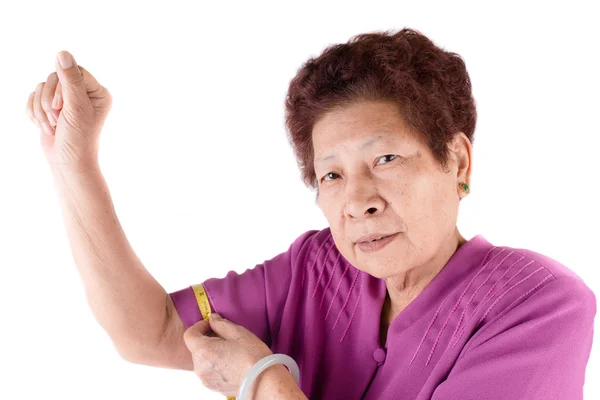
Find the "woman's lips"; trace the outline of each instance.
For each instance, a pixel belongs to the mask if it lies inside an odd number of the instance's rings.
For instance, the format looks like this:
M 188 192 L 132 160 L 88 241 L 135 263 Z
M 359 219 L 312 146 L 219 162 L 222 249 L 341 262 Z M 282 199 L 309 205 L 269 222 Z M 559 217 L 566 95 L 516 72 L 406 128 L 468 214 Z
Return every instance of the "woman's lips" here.
M 370 242 L 357 243 L 357 245 L 361 251 L 366 252 L 372 252 L 377 251 L 381 249 L 391 242 L 397 237 L 398 233 Z

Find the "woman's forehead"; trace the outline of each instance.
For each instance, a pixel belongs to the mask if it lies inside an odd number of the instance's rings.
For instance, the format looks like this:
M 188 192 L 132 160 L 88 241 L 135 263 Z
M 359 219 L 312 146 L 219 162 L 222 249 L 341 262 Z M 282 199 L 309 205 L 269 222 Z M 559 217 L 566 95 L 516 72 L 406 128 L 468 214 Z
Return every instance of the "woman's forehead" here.
M 378 125 L 383 127 L 390 126 L 404 126 L 404 120 L 397 104 L 392 103 L 388 101 L 366 102 L 357 102 L 343 107 L 339 106 L 321 116 L 314 126 L 318 129 L 327 129 L 334 125 L 350 126 L 355 125 Z
M 414 140 L 410 127 L 405 122 L 396 104 L 388 102 L 361 102 L 328 112 L 315 123 L 312 130 L 313 142 L 320 142 L 324 144 L 328 142 L 337 143 L 341 141 L 356 141 L 360 142 L 379 139 L 392 140 Z

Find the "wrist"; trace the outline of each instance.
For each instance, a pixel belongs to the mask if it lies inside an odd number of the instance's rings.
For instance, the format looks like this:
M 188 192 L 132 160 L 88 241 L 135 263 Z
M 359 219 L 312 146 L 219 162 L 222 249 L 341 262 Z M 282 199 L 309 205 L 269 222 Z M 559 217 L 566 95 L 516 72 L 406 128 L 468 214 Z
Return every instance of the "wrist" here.
M 98 161 L 90 161 L 88 162 L 82 162 L 77 164 L 63 165 L 59 166 L 55 165 L 50 167 L 52 174 L 56 177 L 60 179 L 67 179 L 84 177 L 90 175 L 98 174 L 100 171 L 100 167 Z
M 78 166 L 60 167 L 51 168 L 52 175 L 56 183 L 63 184 L 75 184 L 92 180 L 103 176 L 98 163 L 86 163 Z
M 279 399 L 294 399 L 305 398 L 289 370 L 283 364 L 277 364 L 268 368 L 259 375 L 255 380 L 251 391 L 252 395 L 251 400 L 262 400 L 278 398 Z

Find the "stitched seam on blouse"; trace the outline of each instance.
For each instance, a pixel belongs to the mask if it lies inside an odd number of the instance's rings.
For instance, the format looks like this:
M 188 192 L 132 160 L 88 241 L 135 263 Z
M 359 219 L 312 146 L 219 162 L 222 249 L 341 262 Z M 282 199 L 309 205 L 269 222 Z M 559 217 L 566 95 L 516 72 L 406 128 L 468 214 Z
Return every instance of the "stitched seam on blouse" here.
M 482 323 L 481 322 L 488 314 L 491 310 L 500 300 L 505 295 L 512 290 L 517 286 L 523 282 L 529 279 L 540 270 L 544 269 L 544 267 L 540 267 L 521 280 L 514 285 L 497 298 L 495 302 L 493 303 L 492 304 L 480 319 L 478 323 Z M 533 287 L 538 287 L 540 283 L 546 282 L 545 281 L 552 275 L 548 275 L 547 277 L 535 286 Z M 529 292 L 528 290 L 527 295 Z M 520 298 L 523 297 L 522 295 Z
M 302 275 L 301 286 L 303 287 L 305 275 L 306 267 L 306 262 L 308 255 L 312 250 L 314 246 L 314 243 L 319 232 L 317 232 L 312 238 L 307 250 L 304 255 L 302 265 L 301 263 L 302 271 Z
M 515 277 L 524 269 L 530 265 L 535 263 L 545 268 L 544 265 L 519 252 L 520 251 L 515 251 L 516 253 L 521 255 L 524 258 L 528 258 L 531 260 L 522 268 L 501 287 L 491 296 L 489 302 L 494 295 L 495 295 L 511 281 Z M 466 329 L 466 325 L 464 325 L 459 337 L 455 341 L 452 347 L 454 347 Z M 550 270 L 546 268 L 549 274 L 553 276 L 556 280 L 557 279 L 551 272 Z M 468 322 L 474 317 L 475 313 L 474 312 L 467 322 Z M 481 307 L 485 304 L 482 300 Z M 505 276 L 503 275 L 499 280 Z
M 326 238 L 320 246 L 314 261 L 313 262 L 311 269 L 308 274 L 312 274 L 312 273 L 316 266 L 319 260 L 319 256 L 321 252 L 327 243 L 329 238 Z M 310 275 L 309 278 L 310 280 Z
M 338 258 L 337 256 L 336 262 L 333 268 L 332 269 L 330 277 L 326 286 L 324 289 L 323 293 L 319 306 L 319 310 L 321 309 L 325 296 L 329 287 L 331 283 L 336 269 L 338 264 L 339 264 L 339 260 L 341 255 L 341 253 L 338 253 Z
M 350 288 L 345 302 L 337 317 L 336 321 L 333 326 L 332 329 L 333 330 L 339 321 L 343 312 L 345 309 L 348 303 L 359 274 L 360 270 L 357 269 L 357 272 Z
M 536 260 L 532 259 L 531 258 L 531 257 L 520 252 L 519 253 L 519 249 L 516 249 L 515 252 L 525 257 L 526 257 L 530 258 L 532 262 L 533 262 L 547 269 L 549 274 L 556 279 L 558 279 L 545 265 L 541 263 Z
M 349 269 L 350 265 L 348 262 L 346 265 L 346 268 L 343 273 L 341 277 L 333 297 L 332 298 L 330 305 L 327 312 L 325 316 L 325 320 L 327 320 L 329 314 L 332 308 L 334 301 L 337 296 L 338 292 L 343 281 L 343 279 L 345 275 Z
M 340 340 L 340 344 L 343 341 L 354 319 L 356 311 L 358 307 L 362 293 L 363 289 L 362 285 L 358 286 L 360 287 L 358 298 L 353 311 L 349 322 Z M 364 278 L 364 273 L 362 273 L 361 276 L 361 283 Z
M 327 252 L 323 259 L 322 266 L 319 276 L 316 283 L 315 282 L 315 287 L 313 293 L 312 298 L 314 298 L 318 289 L 321 280 L 325 269 L 327 264 L 328 257 L 330 253 L 335 247 L 335 245 L 332 245 Z
M 511 303 L 509 307 L 506 308 L 503 312 L 498 315 L 494 317 L 494 320 L 490 321 L 491 322 L 476 333 L 480 334 L 489 326 L 493 326 L 493 322 L 498 319 L 502 317 L 512 310 L 512 306 L 518 301 L 522 298 L 531 294 L 535 290 L 546 282 L 546 280 L 553 276 L 551 273 L 547 276 L 527 292 Z M 463 350 L 463 354 L 457 359 L 457 363 L 461 358 L 463 358 L 473 344 L 473 341 L 469 341 Z M 540 270 L 539 268 L 536 272 Z
M 512 268 L 523 260 L 526 257 L 523 257 L 516 261 L 508 268 L 504 272 L 495 282 L 493 286 L 489 290 L 468 318 L 468 319 L 460 330 L 457 328 L 454 333 L 450 341 L 453 348 L 457 342 L 454 338 L 458 339 L 463 334 L 465 329 L 467 329 L 468 324 L 476 314 L 479 309 L 485 304 L 487 299 L 491 298 L 499 292 L 502 288 L 506 286 L 506 282 L 504 285 L 494 292 L 493 291 L 498 283 L 500 283 Z M 532 263 L 527 263 L 517 274 L 525 268 Z M 511 277 L 509 281 L 513 278 Z
M 506 249 L 502 249 L 483 266 L 471 280 L 459 298 L 456 302 L 451 312 L 447 318 L 437 337 L 431 350 L 428 358 L 425 365 L 428 365 L 440 339 L 442 334 L 449 322 L 451 317 L 457 309 L 462 299 L 470 288 L 474 282 L 477 277 L 490 265 L 492 260 L 493 260 L 502 253 Z M 510 253 L 502 259 L 499 264 L 503 262 L 511 253 Z
M 450 340 L 454 338 L 461 325 L 468 307 L 473 301 L 475 297 L 480 290 L 491 278 L 494 273 L 502 266 L 509 256 L 515 253 L 511 251 L 508 255 L 503 258 L 493 269 L 488 275 L 486 279 L 480 284 L 478 288 L 474 291 L 466 305 L 464 306 L 459 320 L 453 333 Z M 484 297 L 480 303 L 480 305 L 487 296 L 491 292 L 491 288 Z M 509 269 L 517 263 L 523 259 L 521 258 L 513 263 Z M 493 289 L 498 281 L 497 278 L 492 287 Z M 506 272 L 502 275 L 504 276 Z M 480 306 L 478 305 L 476 309 Z
M 481 272 L 497 255 L 501 254 L 503 250 L 497 253 L 489 260 L 486 259 L 496 247 L 492 247 L 486 254 L 483 261 L 482 266 L 478 271 L 476 275 L 474 276 L 469 284 L 463 293 L 464 294 L 468 289 L 474 280 Z M 420 343 L 415 352 L 411 361 L 411 365 L 413 360 L 414 360 L 419 351 L 428 335 L 433 324 L 440 312 L 442 308 L 441 305 L 436 312 L 428 328 L 422 338 Z M 446 301 L 452 294 L 452 291 L 444 300 L 442 304 L 443 305 Z
M 449 295 L 447 296 L 446 296 L 442 303 L 439 307 L 436 313 L 432 319 L 427 329 L 425 334 L 422 338 L 422 339 L 409 364 L 410 365 L 412 364 L 418 353 L 418 352 L 427 336 L 427 334 L 431 328 L 445 303 L 450 297 L 450 295 Z
M 319 249 L 316 256 L 310 271 L 308 272 L 311 273 L 313 271 L 319 259 L 319 256 L 323 248 L 331 235 L 331 233 L 323 242 L 319 248 Z M 304 283 L 304 275 L 303 273 L 302 284 L 301 283 L 302 287 Z
M 505 287 L 517 276 L 524 270 L 528 267 L 534 263 L 531 260 L 522 267 L 508 280 L 495 292 L 489 297 L 487 301 L 482 301 L 481 306 L 487 305 L 491 301 L 492 301 L 499 292 Z M 474 318 L 476 314 L 474 312 L 463 327 L 460 334 L 459 334 L 451 347 L 455 347 L 456 344 L 460 339 L 465 332 L 467 328 L 469 322 Z M 482 321 L 480 319 L 479 323 Z

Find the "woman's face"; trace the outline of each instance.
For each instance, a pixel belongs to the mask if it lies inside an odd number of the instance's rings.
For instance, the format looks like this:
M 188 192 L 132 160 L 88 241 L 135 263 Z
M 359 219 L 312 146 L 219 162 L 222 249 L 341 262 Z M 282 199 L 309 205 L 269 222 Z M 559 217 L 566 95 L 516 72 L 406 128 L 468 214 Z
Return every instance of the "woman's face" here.
M 450 147 L 451 157 L 445 172 L 436 161 L 424 140 L 407 129 L 396 106 L 388 102 L 362 102 L 326 114 L 313 128 L 312 136 L 315 155 L 315 170 L 319 187 L 318 204 L 329 223 L 333 238 L 340 252 L 355 267 L 379 278 L 387 278 L 433 262 L 437 254 L 457 239 L 456 223 L 460 196 L 464 196 L 459 187 L 458 182 L 470 183 L 471 145 L 465 134 L 459 133 Z M 363 252 L 355 242 L 362 236 L 374 233 L 399 234 L 388 244 L 376 252 Z

